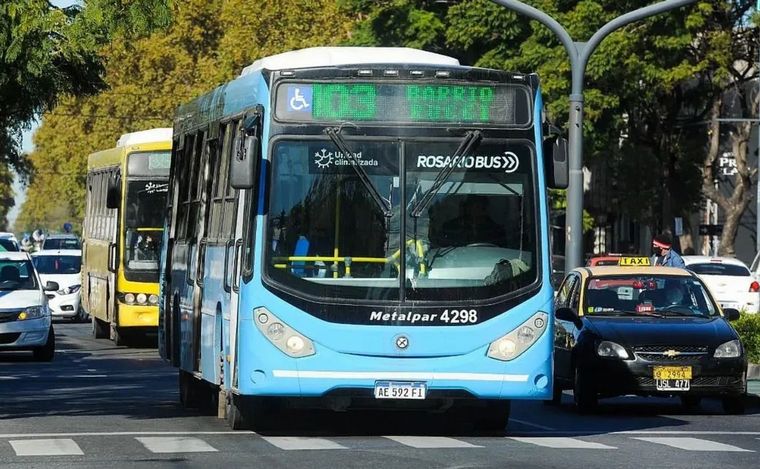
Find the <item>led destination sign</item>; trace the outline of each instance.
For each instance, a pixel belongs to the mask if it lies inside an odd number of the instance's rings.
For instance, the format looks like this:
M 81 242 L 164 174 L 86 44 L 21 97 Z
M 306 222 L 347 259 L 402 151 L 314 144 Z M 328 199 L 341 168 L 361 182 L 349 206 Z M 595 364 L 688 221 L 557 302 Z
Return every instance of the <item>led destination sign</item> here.
M 280 120 L 302 122 L 359 121 L 406 123 L 488 123 L 500 125 L 527 125 L 530 121 L 530 107 L 528 93 L 524 87 L 504 84 L 456 83 L 443 84 L 435 83 L 352 83 L 287 83 L 279 86 L 276 103 L 276 115 Z

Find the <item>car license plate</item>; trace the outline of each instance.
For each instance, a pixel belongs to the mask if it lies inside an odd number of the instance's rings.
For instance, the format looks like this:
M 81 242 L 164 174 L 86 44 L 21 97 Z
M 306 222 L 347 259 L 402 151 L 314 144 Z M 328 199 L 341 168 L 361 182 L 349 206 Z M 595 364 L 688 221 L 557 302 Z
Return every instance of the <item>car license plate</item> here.
M 426 399 L 426 382 L 409 382 L 387 381 L 378 381 L 375 383 L 374 394 L 376 399 Z
M 659 391 L 688 391 L 690 388 L 690 380 L 686 379 L 676 379 L 672 380 L 664 379 L 666 380 L 656 379 L 656 389 Z
M 692 379 L 692 366 L 655 366 L 653 369 L 653 378 L 656 380 L 688 380 Z

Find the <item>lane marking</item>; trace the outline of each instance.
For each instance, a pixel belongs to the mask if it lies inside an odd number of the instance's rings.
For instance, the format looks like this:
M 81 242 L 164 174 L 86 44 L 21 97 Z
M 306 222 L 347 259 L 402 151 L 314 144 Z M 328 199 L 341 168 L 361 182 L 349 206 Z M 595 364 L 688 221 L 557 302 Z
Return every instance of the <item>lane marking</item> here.
M 199 438 L 189 437 L 135 437 L 141 443 L 150 451 L 154 453 L 186 453 L 209 452 L 217 452 L 218 450 Z
M 384 436 L 383 438 L 392 440 L 409 447 L 423 449 L 461 448 L 480 448 L 483 447 L 452 438 L 446 437 L 424 436 Z
M 702 439 L 685 437 L 637 437 L 633 439 L 659 444 L 690 451 L 730 452 L 755 452 L 749 450 L 730 445 Z
M 509 421 L 514 422 L 519 424 L 533 427 L 538 428 L 543 430 L 554 431 L 558 431 L 554 428 L 537 424 L 517 419 L 510 417 Z
M 261 438 L 273 445 L 283 450 L 323 450 L 327 449 L 331 450 L 338 449 L 347 449 L 346 447 L 327 439 L 308 437 L 292 437 L 288 436 L 278 437 L 266 437 L 262 436 Z
M 516 435 L 537 436 L 556 436 L 571 435 L 575 436 L 586 435 L 590 436 L 613 435 L 696 435 L 709 436 L 732 435 L 760 436 L 760 431 L 703 431 L 693 430 L 695 431 L 683 430 L 678 431 L 672 430 L 641 430 L 619 431 L 608 431 L 596 429 L 582 430 L 558 430 L 551 431 L 522 431 L 510 432 Z
M 532 444 L 538 446 L 559 449 L 616 449 L 616 447 L 606 445 L 594 442 L 589 442 L 573 438 L 561 437 L 540 437 L 536 438 L 520 437 L 508 437 L 511 439 L 519 442 Z
M 230 430 L 226 431 L 134 431 L 112 432 L 94 432 L 60 433 L 28 433 L 0 434 L 0 438 L 24 438 L 47 437 L 68 437 L 91 436 L 146 436 L 177 435 L 222 435 L 233 434 L 249 436 L 256 433 L 249 431 L 237 431 Z
M 36 439 L 34 440 L 13 440 L 9 441 L 17 456 L 50 456 L 73 455 L 83 455 L 81 448 L 71 439 Z

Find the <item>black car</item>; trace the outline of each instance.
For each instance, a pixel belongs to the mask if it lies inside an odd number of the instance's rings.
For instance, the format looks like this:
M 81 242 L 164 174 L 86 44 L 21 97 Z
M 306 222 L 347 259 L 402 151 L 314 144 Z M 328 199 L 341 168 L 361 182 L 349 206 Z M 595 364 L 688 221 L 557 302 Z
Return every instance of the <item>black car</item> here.
M 558 291 L 555 302 L 555 385 L 554 402 L 558 404 L 563 389 L 573 389 L 575 404 L 581 412 L 592 410 L 600 397 L 634 394 L 645 396 L 679 396 L 686 407 L 698 406 L 702 397 L 721 397 L 725 412 L 733 414 L 743 413 L 745 404 L 747 359 L 737 333 L 727 321 L 739 318 L 739 312 L 731 308 L 721 311 L 700 279 L 686 270 L 663 267 L 595 267 L 575 269 L 568 274 Z

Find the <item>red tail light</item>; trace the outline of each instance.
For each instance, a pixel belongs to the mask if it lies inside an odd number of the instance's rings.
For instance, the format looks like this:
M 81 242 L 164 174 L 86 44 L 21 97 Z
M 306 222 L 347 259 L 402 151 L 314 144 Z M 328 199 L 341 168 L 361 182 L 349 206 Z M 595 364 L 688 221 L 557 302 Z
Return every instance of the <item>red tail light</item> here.
M 756 292 L 760 291 L 760 283 L 757 282 L 759 281 L 753 281 L 750 286 L 749 291 L 752 292 Z

